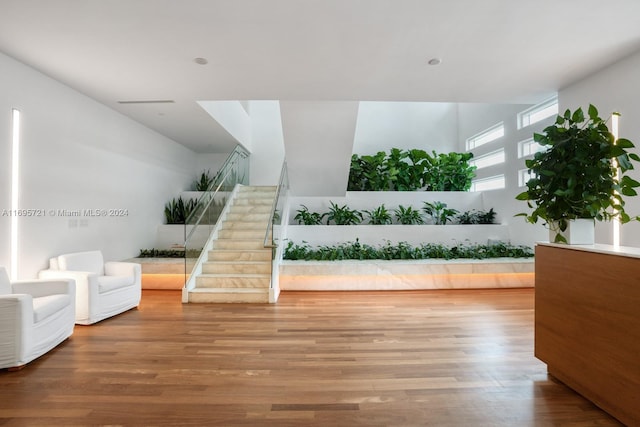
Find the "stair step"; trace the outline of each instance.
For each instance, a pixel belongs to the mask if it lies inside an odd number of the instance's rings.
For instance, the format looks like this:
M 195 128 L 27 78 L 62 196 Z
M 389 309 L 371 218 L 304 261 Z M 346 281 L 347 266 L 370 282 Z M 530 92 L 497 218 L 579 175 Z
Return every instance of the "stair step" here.
M 264 240 L 266 230 L 266 226 L 265 229 L 221 229 L 218 233 L 218 239 L 234 239 L 248 240 L 246 239 L 255 240 Z
M 217 239 L 213 241 L 213 249 L 224 249 L 247 250 L 255 250 L 264 249 L 264 242 L 263 238 L 259 239 Z
M 248 221 L 230 220 L 226 220 L 221 223 L 220 230 L 262 230 L 263 232 L 267 229 L 267 225 L 268 217 L 263 221 Z
M 218 249 L 208 252 L 208 261 L 271 261 L 272 257 L 272 253 L 271 249 L 249 250 Z
M 271 274 L 271 261 L 237 261 L 208 261 L 202 264 L 202 273 L 207 274 L 235 274 L 239 273 L 246 274 Z
M 268 206 L 270 209 L 273 204 L 273 197 L 265 197 L 267 198 L 259 197 L 248 197 L 246 198 L 236 198 L 233 202 L 233 206 Z
M 233 204 L 229 209 L 229 213 L 238 214 L 265 214 L 270 215 L 271 211 L 271 205 L 237 205 Z
M 235 222 L 261 222 L 265 224 L 269 221 L 270 215 L 270 210 L 269 212 L 257 213 L 232 212 L 229 212 L 226 217 L 226 221 Z
M 227 288 L 231 289 L 242 288 L 269 288 L 271 276 L 270 274 L 243 274 L 239 273 L 233 274 L 206 274 L 202 273 L 196 279 L 196 288 Z
M 195 289 L 189 292 L 189 302 L 192 303 L 269 303 L 269 289 L 223 289 L 203 288 L 201 289 Z
M 238 191 L 241 192 L 259 192 L 268 191 L 275 192 L 276 190 L 276 186 L 253 186 L 243 185 L 239 187 L 238 186 Z
M 255 192 L 250 192 L 238 193 L 235 200 L 273 200 L 276 195 L 275 191 L 253 191 Z

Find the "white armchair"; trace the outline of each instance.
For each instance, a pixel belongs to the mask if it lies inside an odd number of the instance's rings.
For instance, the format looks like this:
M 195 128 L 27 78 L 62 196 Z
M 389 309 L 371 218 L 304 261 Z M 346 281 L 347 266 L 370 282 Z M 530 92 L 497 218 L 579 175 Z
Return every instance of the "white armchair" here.
M 72 280 L 64 279 L 18 281 L 11 283 L 4 267 L 0 267 L 0 369 L 9 368 L 19 368 L 49 351 L 73 334 L 75 322 L 75 285 Z
M 138 306 L 141 298 L 141 266 L 135 263 L 121 262 L 104 262 L 101 251 L 88 251 L 61 255 L 50 259 L 50 268 L 39 273 L 40 278 L 57 278 L 64 277 L 74 279 L 76 283 L 76 323 L 86 325 L 92 324 Z

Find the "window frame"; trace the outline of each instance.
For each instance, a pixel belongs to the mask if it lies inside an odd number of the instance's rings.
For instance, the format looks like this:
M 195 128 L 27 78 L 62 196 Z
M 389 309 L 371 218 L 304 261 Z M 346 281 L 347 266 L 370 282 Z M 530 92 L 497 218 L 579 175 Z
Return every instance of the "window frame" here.
M 472 166 L 476 166 L 477 170 L 496 165 L 503 164 L 506 162 L 506 156 L 504 146 L 502 148 L 489 152 L 473 158 L 468 162 Z M 478 163 L 484 161 L 482 160 L 487 160 L 496 155 L 501 155 L 501 160 L 483 165 L 478 165 Z
M 559 97 L 555 96 L 531 107 L 517 114 L 517 121 L 518 129 L 522 129 L 526 127 L 530 126 L 543 120 L 558 114 L 559 110 L 558 98 Z M 555 111 L 548 115 L 540 117 L 533 121 L 532 122 L 531 117 L 548 109 L 555 105 Z
M 465 145 L 467 151 L 470 151 L 481 146 L 494 141 L 501 138 L 505 136 L 504 122 L 502 121 L 470 137 L 466 139 Z M 497 136 L 491 136 L 495 133 L 501 133 Z M 490 138 L 491 139 L 482 140 L 486 138 Z
M 496 175 L 477 179 L 472 181 L 472 183 L 470 191 L 477 192 L 484 191 L 501 190 L 506 188 L 506 179 L 505 174 L 500 174 Z M 484 183 L 494 181 L 502 180 L 502 187 L 496 187 L 484 189 L 479 190 L 476 188 L 478 183 Z

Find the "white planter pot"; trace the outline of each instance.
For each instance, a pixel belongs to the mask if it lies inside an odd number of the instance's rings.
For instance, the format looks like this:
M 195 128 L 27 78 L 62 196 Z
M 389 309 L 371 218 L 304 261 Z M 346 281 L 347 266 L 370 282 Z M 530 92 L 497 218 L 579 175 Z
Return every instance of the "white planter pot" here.
M 569 221 L 566 231 L 561 231 L 556 223 L 550 223 L 549 234 L 549 238 L 550 242 L 554 242 L 557 234 L 563 235 L 569 245 L 593 245 L 595 242 L 595 223 L 593 219 L 578 219 Z

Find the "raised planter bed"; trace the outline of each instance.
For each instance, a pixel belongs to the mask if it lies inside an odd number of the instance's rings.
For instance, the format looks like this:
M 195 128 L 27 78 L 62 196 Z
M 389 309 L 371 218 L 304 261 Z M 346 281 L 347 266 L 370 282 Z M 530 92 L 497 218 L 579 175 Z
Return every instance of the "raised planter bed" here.
M 183 288 L 185 281 L 185 262 L 184 258 L 132 258 L 125 261 L 138 263 L 141 265 L 142 275 L 142 289 L 179 290 Z M 189 261 L 188 266 L 188 271 L 192 270 L 195 259 Z
M 342 290 L 346 291 L 381 290 L 457 289 L 508 288 L 534 287 L 534 258 L 496 258 L 483 260 L 467 259 L 444 260 L 436 259 L 421 260 L 327 261 L 282 261 L 279 268 L 279 286 L 281 291 L 293 291 Z

